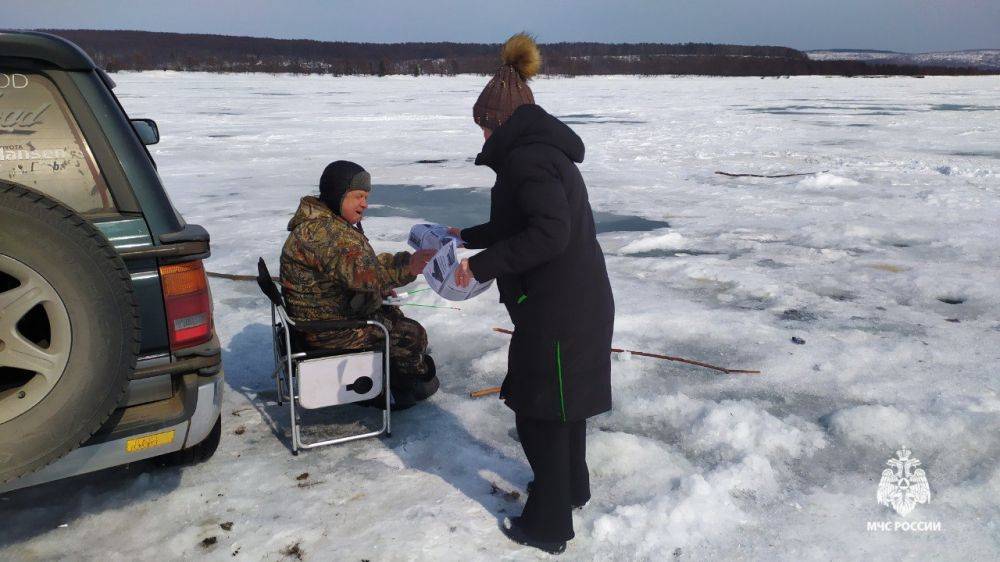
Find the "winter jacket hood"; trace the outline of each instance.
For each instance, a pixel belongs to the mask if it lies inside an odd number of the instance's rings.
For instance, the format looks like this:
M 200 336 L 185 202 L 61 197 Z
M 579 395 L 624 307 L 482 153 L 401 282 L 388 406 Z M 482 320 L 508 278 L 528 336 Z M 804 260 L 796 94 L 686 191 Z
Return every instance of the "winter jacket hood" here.
M 485 142 L 482 151 L 477 157 L 475 163 L 479 165 L 486 165 L 498 172 L 510 153 L 519 147 L 532 144 L 546 144 L 559 150 L 575 163 L 582 163 L 584 159 L 585 149 L 581 138 L 569 127 L 537 105 L 527 103 L 517 108 L 508 120 L 495 130 Z
M 306 196 L 301 199 L 300 204 L 296 212 L 290 220 L 287 227 L 287 231 L 293 231 L 298 226 L 308 221 L 325 220 L 330 220 L 339 225 L 349 227 L 363 234 L 365 234 L 360 222 L 356 225 L 352 225 L 339 215 L 335 213 L 321 200 L 317 197 L 313 196 Z
M 338 215 L 334 214 L 327 205 L 314 196 L 306 196 L 301 199 L 298 209 L 288 223 L 287 230 L 292 231 L 301 224 L 308 221 L 319 220 L 333 220 L 337 219 L 344 220 Z

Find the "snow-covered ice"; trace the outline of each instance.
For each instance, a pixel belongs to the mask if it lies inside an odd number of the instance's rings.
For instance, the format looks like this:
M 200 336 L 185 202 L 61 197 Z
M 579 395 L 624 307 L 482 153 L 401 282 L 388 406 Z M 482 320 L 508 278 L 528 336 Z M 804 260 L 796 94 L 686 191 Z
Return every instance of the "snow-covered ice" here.
M 732 375 L 634 356 L 613 361 L 615 409 L 588 424 L 594 501 L 574 515 L 577 535 L 563 558 L 633 560 L 904 558 L 986 560 L 1000 557 L 1000 282 L 1000 80 L 995 77 L 858 79 L 807 77 L 786 79 L 593 77 L 539 79 L 532 85 L 539 103 L 574 127 L 588 146 L 583 170 L 599 220 L 617 305 L 615 347 L 683 356 L 719 365 L 764 371 L 761 375 Z M 498 518 L 520 512 L 520 500 L 503 492 L 522 491 L 531 474 L 512 435 L 513 415 L 496 399 L 469 399 L 468 391 L 498 384 L 504 375 L 507 339 L 489 328 L 508 325 L 494 290 L 453 310 L 406 308 L 427 327 L 443 388 L 430 402 L 394 416 L 394 437 L 289 455 L 286 410 L 275 407 L 266 302 L 254 284 L 212 279 L 217 327 L 223 341 L 227 385 L 222 446 L 210 462 L 182 469 L 159 469 L 144 463 L 0 497 L 0 559 L 217 559 L 405 560 L 534 559 L 540 555 L 509 543 L 496 529 Z M 377 250 L 399 251 L 413 223 L 469 220 L 485 215 L 491 172 L 470 162 L 483 141 L 470 113 L 484 76 L 362 78 L 160 73 L 116 74 L 119 95 L 131 116 L 156 118 L 164 139 L 152 151 L 175 204 L 188 221 L 205 225 L 213 235 L 212 271 L 252 274 L 258 254 L 274 269 L 297 198 L 313 190 L 324 164 L 340 158 L 358 161 L 373 173 L 372 215 L 364 224 Z M 933 496 L 904 519 L 875 501 L 880 474 L 901 444 L 910 448 L 926 470 Z M 939 532 L 867 531 L 868 521 L 940 521 Z M 788 178 L 725 177 L 714 173 L 815 174 Z M 354 411 L 309 418 L 350 425 Z M 414 302 L 444 304 L 429 291 Z

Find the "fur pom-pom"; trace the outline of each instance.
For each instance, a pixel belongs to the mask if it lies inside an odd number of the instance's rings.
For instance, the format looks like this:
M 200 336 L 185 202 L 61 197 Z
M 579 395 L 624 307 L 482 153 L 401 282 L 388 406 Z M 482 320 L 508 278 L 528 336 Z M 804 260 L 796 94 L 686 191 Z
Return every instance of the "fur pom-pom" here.
M 501 51 L 501 60 L 504 65 L 510 65 L 514 67 L 523 80 L 527 81 L 538 73 L 542 61 L 540 51 L 533 38 L 529 35 L 523 32 L 514 35 L 507 40 Z

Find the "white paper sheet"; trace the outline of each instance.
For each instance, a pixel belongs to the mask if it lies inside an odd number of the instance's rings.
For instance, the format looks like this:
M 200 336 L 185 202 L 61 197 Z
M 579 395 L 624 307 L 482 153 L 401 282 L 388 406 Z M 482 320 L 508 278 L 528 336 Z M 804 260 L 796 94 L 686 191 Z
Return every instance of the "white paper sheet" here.
M 438 251 L 424 268 L 423 273 L 425 280 L 434 291 L 447 300 L 456 301 L 466 300 L 476 296 L 489 288 L 493 282 L 480 283 L 473 278 L 466 287 L 460 287 L 455 283 L 454 275 L 460 264 L 457 254 L 458 245 L 462 243 L 461 239 L 451 235 L 445 226 L 433 224 L 417 224 L 411 228 L 408 240 L 409 245 L 415 249 L 420 250 L 430 249 Z

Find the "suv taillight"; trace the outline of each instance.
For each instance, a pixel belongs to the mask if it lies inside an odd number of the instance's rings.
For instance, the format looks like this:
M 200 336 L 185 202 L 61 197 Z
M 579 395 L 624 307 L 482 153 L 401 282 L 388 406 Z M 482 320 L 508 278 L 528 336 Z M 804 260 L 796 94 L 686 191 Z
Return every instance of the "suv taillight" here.
M 171 350 L 194 346 L 208 341 L 212 335 L 212 310 L 208 284 L 201 259 L 178 264 L 164 265 L 159 268 L 168 326 Z

